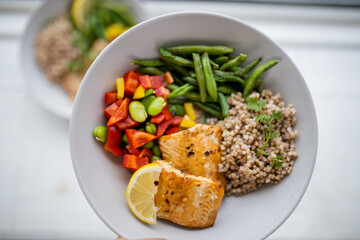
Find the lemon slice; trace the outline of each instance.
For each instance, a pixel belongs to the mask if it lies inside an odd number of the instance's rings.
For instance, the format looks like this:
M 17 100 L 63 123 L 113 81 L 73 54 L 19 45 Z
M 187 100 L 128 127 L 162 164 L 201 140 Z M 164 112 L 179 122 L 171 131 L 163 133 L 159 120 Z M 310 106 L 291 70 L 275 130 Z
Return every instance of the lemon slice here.
M 147 223 L 152 224 L 156 224 L 156 208 L 154 202 L 154 197 L 157 191 L 157 186 L 162 168 L 162 165 L 158 163 L 152 163 L 142 167 L 135 172 L 131 178 L 128 185 L 126 192 L 126 196 L 127 202 L 130 208 L 135 215 L 141 220 Z
M 85 24 L 86 18 L 86 14 L 89 8 L 91 0 L 74 0 L 71 6 L 71 16 L 74 24 L 77 28 L 81 29 Z

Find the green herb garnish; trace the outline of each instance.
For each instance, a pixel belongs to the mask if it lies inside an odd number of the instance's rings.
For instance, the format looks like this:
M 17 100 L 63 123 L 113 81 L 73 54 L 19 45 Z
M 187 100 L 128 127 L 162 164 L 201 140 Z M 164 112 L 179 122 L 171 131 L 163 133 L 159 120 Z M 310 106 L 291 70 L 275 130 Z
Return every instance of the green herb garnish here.
M 258 100 L 257 98 L 246 97 L 246 102 L 249 108 L 255 111 L 260 113 L 257 117 L 255 121 L 258 122 L 262 122 L 268 125 L 269 130 L 265 132 L 266 141 L 257 153 L 258 154 L 262 154 L 266 156 L 272 157 L 272 161 L 270 165 L 272 168 L 275 164 L 276 169 L 277 168 L 281 167 L 283 163 L 282 158 L 283 160 L 283 155 L 278 155 L 274 157 L 267 153 L 263 151 L 264 149 L 271 139 L 275 138 L 279 136 L 279 130 L 273 131 L 273 122 L 274 122 L 278 121 L 280 124 L 280 121 L 283 117 L 282 111 L 272 111 L 272 115 L 270 116 L 264 113 L 262 109 L 266 106 L 266 101 L 262 100 Z

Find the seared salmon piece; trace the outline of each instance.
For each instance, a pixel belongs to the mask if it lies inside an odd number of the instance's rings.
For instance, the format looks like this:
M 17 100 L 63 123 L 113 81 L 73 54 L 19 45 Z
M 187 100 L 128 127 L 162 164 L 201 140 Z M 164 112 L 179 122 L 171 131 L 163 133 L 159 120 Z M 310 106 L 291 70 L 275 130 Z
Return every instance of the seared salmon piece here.
M 202 124 L 197 124 L 196 126 L 177 133 L 162 136 L 159 140 L 159 144 L 162 154 L 162 158 L 176 168 L 189 174 L 211 178 L 213 178 L 219 181 L 223 184 L 225 184 L 225 179 L 223 173 L 218 172 L 218 166 L 221 161 L 221 154 L 220 150 L 221 142 L 221 127 Z
M 159 178 L 157 192 L 154 199 L 155 206 L 158 210 L 157 213 L 157 217 L 169 220 L 180 225 L 190 227 L 205 228 L 214 224 L 220 205 L 224 195 L 224 186 L 219 181 L 207 178 L 183 173 L 179 170 L 176 169 L 164 161 L 156 161 L 164 166 L 163 167 Z

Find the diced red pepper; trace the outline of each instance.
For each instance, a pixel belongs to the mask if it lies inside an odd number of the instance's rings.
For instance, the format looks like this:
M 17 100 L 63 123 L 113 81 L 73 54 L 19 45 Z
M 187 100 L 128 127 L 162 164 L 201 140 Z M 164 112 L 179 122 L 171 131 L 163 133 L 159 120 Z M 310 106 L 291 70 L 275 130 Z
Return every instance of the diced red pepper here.
M 121 104 L 116 111 L 110 118 L 107 124 L 107 126 L 110 126 L 115 124 L 127 118 L 127 117 L 129 113 L 128 106 L 129 108 L 130 99 L 128 98 L 126 98 Z
M 151 117 L 150 122 L 153 123 L 158 123 L 158 124 L 162 122 L 165 118 L 165 115 L 161 113 L 155 116 Z
M 175 116 L 172 118 L 172 122 L 171 125 L 177 126 L 175 125 L 180 125 L 181 121 L 182 123 L 183 117 L 179 116 Z
M 171 91 L 163 86 L 160 87 L 155 90 L 155 95 L 158 97 L 162 97 L 166 100 L 168 95 L 169 95 L 170 92 Z
M 170 120 L 166 120 L 162 121 L 159 125 L 158 123 L 157 133 L 156 137 L 159 137 L 163 135 L 168 127 L 171 125 L 172 121 L 172 119 L 168 119 Z
M 105 104 L 111 104 L 117 101 L 117 92 L 106 92 L 105 95 Z
M 129 144 L 125 146 L 126 150 L 128 150 L 129 153 L 133 155 L 139 156 L 141 152 L 140 151 L 140 150 L 136 148 L 132 148 L 130 144 Z
M 152 86 L 153 89 L 156 89 L 162 86 L 166 86 L 166 81 L 164 76 L 162 75 L 158 76 L 150 76 L 150 79 Z
M 120 122 L 116 123 L 116 125 L 119 129 L 120 130 L 124 130 L 129 128 L 133 128 L 139 125 L 141 123 L 139 123 L 132 119 L 130 114 L 128 114 L 127 118 L 124 120 Z
M 130 71 L 124 75 L 124 81 L 125 93 L 130 96 L 133 96 L 137 87 L 139 83 L 139 79 L 138 81 L 139 75 L 132 71 Z
M 170 72 L 166 72 L 164 75 L 165 79 L 166 79 L 168 84 L 170 84 L 174 82 L 173 78 Z
M 173 127 L 171 128 L 170 128 L 166 130 L 166 134 L 171 134 L 179 132 L 179 127 Z
M 165 120 L 168 120 L 172 118 L 172 115 L 171 115 L 166 107 L 164 107 L 161 112 L 165 117 Z
M 143 76 L 139 76 L 139 80 L 141 85 L 142 85 L 144 89 L 149 89 L 153 88 L 152 84 L 150 80 L 150 76 L 148 75 L 141 75 Z
M 114 103 L 112 104 L 106 108 L 104 109 L 104 113 L 107 118 L 110 118 L 116 111 L 119 107 L 116 103 Z
M 127 129 L 125 130 L 126 136 L 132 148 L 138 148 L 155 139 L 156 137 L 155 135 L 145 132 L 133 129 Z
M 144 156 L 149 158 L 149 159 L 151 158 L 153 154 L 151 150 L 147 148 L 143 148 L 145 149 L 142 149 L 139 155 L 139 157 L 144 157 Z
M 116 127 L 114 126 L 109 126 L 111 127 L 107 127 L 107 137 L 106 141 L 104 145 L 105 150 L 106 150 L 112 153 L 113 155 L 118 156 L 122 156 L 123 154 L 123 152 L 120 146 L 122 139 L 121 131 Z
M 138 157 L 134 155 L 132 155 L 126 154 L 123 159 L 122 167 L 123 165 L 123 167 L 128 169 L 132 172 L 134 172 L 141 167 L 146 165 L 149 164 L 149 159 L 146 157 Z

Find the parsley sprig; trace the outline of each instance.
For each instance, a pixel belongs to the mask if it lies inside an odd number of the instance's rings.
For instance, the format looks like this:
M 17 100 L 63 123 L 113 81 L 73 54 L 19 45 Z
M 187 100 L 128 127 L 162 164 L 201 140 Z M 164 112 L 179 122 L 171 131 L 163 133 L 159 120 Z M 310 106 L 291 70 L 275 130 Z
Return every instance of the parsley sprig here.
M 265 113 L 264 113 L 263 109 L 266 105 L 266 101 L 262 100 L 258 100 L 257 98 L 247 97 L 246 102 L 249 108 L 255 111 L 260 113 L 257 117 L 255 121 L 258 122 L 262 122 L 268 125 L 268 131 L 265 130 L 265 134 L 266 140 L 262 147 L 257 152 L 257 154 L 263 154 L 263 155 L 271 157 L 272 161 L 270 165 L 272 168 L 275 163 L 275 167 L 277 168 L 281 167 L 283 163 L 282 158 L 283 160 L 283 155 L 278 155 L 275 157 L 263 151 L 271 139 L 275 138 L 279 136 L 279 131 L 277 130 L 273 131 L 273 122 L 279 121 L 277 122 L 281 123 L 280 122 L 283 117 L 282 111 L 272 111 L 272 115 L 270 116 Z

